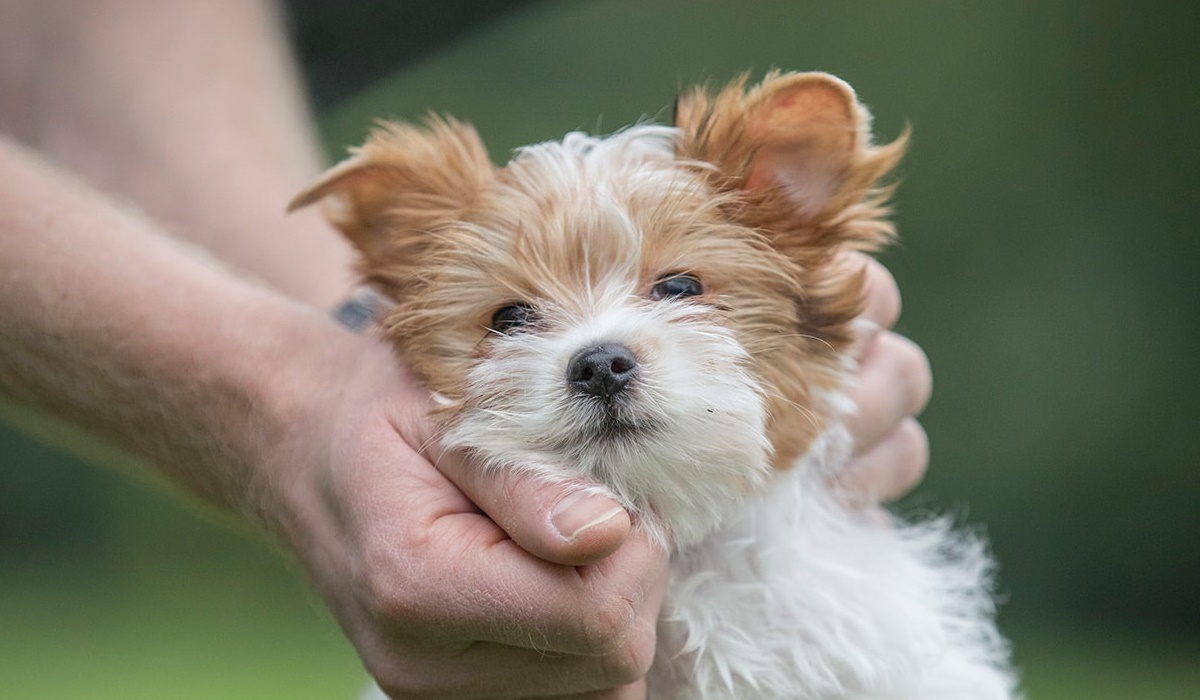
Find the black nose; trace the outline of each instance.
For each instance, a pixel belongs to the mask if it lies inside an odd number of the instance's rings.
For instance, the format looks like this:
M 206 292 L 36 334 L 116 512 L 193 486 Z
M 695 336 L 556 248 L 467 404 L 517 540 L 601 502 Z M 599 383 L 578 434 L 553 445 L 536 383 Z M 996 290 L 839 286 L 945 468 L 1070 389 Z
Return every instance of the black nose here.
M 579 350 L 570 360 L 567 371 L 567 378 L 570 385 L 574 390 L 607 399 L 622 391 L 636 374 L 638 365 L 636 358 L 629 348 L 620 344 L 603 344 Z

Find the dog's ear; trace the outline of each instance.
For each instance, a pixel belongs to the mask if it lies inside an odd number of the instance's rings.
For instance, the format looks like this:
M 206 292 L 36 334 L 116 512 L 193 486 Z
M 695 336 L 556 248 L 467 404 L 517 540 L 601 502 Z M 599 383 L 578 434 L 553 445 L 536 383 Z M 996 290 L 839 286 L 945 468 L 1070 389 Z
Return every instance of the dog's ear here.
M 330 169 L 296 196 L 287 207 L 289 212 L 325 199 L 327 216 L 363 254 L 368 266 L 382 258 L 400 240 L 416 233 L 421 237 L 441 223 L 458 217 L 492 182 L 494 168 L 474 128 L 451 119 L 430 117 L 423 128 L 405 124 L 383 123 L 374 131 L 364 145 L 354 150 L 351 157 Z
M 881 221 L 886 194 L 873 189 L 879 179 L 896 165 L 905 148 L 906 134 L 887 146 L 878 147 L 871 145 L 870 116 L 847 83 L 824 73 L 769 74 L 759 86 L 747 91 L 745 75 L 713 95 L 701 87 L 682 94 L 675 105 L 676 126 L 681 130 L 679 155 L 713 164 L 718 189 L 740 191 L 752 205 L 744 214 L 757 220 L 747 222 L 778 234 L 788 231 L 806 234 L 808 245 L 816 242 L 813 237 L 870 248 L 884 242 L 891 229 Z

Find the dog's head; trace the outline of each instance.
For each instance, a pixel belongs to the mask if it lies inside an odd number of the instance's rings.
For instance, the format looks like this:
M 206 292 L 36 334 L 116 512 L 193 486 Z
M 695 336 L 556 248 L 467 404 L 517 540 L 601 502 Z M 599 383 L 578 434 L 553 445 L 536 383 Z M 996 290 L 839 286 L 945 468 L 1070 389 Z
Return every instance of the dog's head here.
M 469 450 L 488 464 L 538 470 L 551 477 L 587 476 L 606 486 L 651 528 L 681 545 L 701 537 L 737 497 L 752 491 L 774 467 L 790 466 L 824 428 L 829 411 L 822 398 L 840 388 L 853 321 L 862 304 L 862 274 L 848 265 L 848 251 L 876 249 L 891 236 L 877 182 L 898 161 L 904 145 L 871 146 L 868 115 L 845 83 L 824 74 L 772 74 L 748 92 L 742 79 L 713 94 L 699 87 L 679 97 L 674 127 L 639 125 L 603 139 L 572 133 L 561 141 L 522 148 L 505 168 L 493 167 L 474 129 L 452 120 L 430 118 L 424 127 L 385 124 L 361 148 L 295 199 L 293 208 L 327 198 L 332 219 L 361 252 L 362 278 L 398 302 L 382 322 L 383 331 L 436 395 L 446 445 Z

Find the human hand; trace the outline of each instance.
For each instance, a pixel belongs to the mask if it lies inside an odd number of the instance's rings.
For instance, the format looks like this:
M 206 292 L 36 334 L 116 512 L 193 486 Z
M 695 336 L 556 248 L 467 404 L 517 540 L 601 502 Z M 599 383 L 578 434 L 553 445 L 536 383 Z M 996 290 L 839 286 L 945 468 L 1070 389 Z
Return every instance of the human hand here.
M 916 418 L 928 402 L 932 389 L 932 376 L 928 360 L 921 348 L 910 340 L 889 330 L 899 317 L 901 307 L 899 290 L 890 272 L 879 262 L 863 257 L 866 267 L 866 307 L 860 318 L 862 329 L 854 354 L 859 364 L 856 381 L 849 395 L 858 410 L 846 420 L 854 445 L 852 459 L 840 479 L 848 494 L 859 504 L 872 505 L 900 498 L 919 483 L 928 465 L 929 451 L 927 436 Z
M 557 696 L 599 698 L 644 697 L 641 681 L 653 657 L 656 620 L 666 586 L 666 554 L 630 525 L 629 516 L 614 501 L 601 497 L 572 498 L 572 489 L 505 473 L 471 470 L 448 455 L 438 457 L 438 469 L 411 447 L 430 444 L 424 395 L 381 341 L 356 335 L 342 341 L 351 346 L 329 355 L 318 372 L 306 374 L 325 378 L 324 389 L 300 395 L 290 441 L 271 470 L 275 482 L 266 486 L 264 517 L 298 556 L 380 687 L 395 697 L 491 698 Z

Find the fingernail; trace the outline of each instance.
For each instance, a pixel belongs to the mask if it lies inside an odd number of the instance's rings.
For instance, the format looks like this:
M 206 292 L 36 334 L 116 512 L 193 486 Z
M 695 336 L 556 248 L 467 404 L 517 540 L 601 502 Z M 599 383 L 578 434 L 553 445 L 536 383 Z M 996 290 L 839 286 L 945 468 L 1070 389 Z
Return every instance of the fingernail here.
M 581 489 L 567 495 L 556 504 L 552 510 L 550 517 L 552 523 L 564 539 L 571 541 L 587 530 L 611 519 L 621 513 L 624 509 L 609 498 L 585 489 Z

